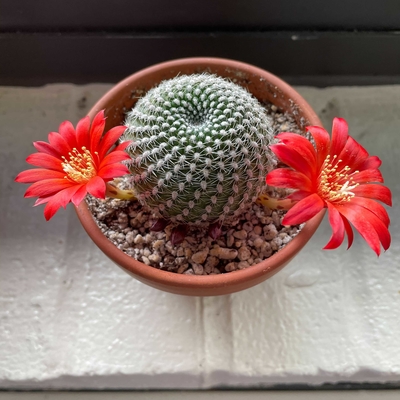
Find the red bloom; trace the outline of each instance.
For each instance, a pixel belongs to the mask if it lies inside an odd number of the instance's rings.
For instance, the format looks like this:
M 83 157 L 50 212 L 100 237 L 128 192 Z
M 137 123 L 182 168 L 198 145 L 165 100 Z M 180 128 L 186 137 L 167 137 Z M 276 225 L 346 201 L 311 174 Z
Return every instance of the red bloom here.
M 324 207 L 328 209 L 329 220 L 333 230 L 332 237 L 324 249 L 335 249 L 343 243 L 345 232 L 348 236 L 348 249 L 351 245 L 353 240 L 353 232 L 349 221 L 366 241 L 376 254 L 380 255 L 380 243 L 386 251 L 390 245 L 391 238 L 388 230 L 389 222 L 389 217 L 383 206 L 373 200 L 378 200 L 391 206 L 391 192 L 387 187 L 376 183 L 383 183 L 383 179 L 379 169 L 381 161 L 377 156 L 369 156 L 367 151 L 348 134 L 348 127 L 346 121 L 336 117 L 333 122 L 332 140 L 323 128 L 316 126 L 311 126 L 307 128 L 314 139 L 316 148 L 305 138 L 295 133 L 280 133 L 277 137 L 281 143 L 272 145 L 271 149 L 280 160 L 293 169 L 281 168 L 274 170 L 267 175 L 266 181 L 268 185 L 285 188 L 298 189 L 288 197 L 297 202 L 287 213 L 282 223 L 286 225 L 299 224 L 305 222 L 317 214 Z
M 50 219 L 60 207 L 65 207 L 70 202 L 78 206 L 88 193 L 99 198 L 104 198 L 106 193 L 106 183 L 114 178 L 127 174 L 129 169 L 120 162 L 131 158 L 124 150 L 130 142 L 124 142 L 109 152 L 110 149 L 120 137 L 126 128 L 125 126 L 115 126 L 103 136 L 105 124 L 104 111 L 100 111 L 95 117 L 91 125 L 88 116 L 79 121 L 75 130 L 71 122 L 67 121 L 60 124 L 59 132 L 51 132 L 48 136 L 49 143 L 40 141 L 33 143 L 38 152 L 27 157 L 26 161 L 30 164 L 40 168 L 23 171 L 17 176 L 15 180 L 22 183 L 34 183 L 26 190 L 25 197 L 38 197 L 35 205 L 47 203 L 44 212 L 46 220 Z

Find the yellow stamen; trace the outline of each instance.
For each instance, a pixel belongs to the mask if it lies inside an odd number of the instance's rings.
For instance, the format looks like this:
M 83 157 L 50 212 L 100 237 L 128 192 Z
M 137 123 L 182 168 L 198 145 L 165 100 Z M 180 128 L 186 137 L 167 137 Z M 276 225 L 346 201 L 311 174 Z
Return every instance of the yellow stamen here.
M 337 156 L 335 155 L 332 162 L 331 162 L 329 154 L 325 159 L 322 171 L 320 172 L 319 181 L 318 193 L 325 201 L 340 203 L 349 201 L 356 195 L 351 191 L 360 184 L 354 182 L 354 178 L 353 177 L 358 171 L 349 174 L 351 167 L 345 166 L 339 169 L 339 165 L 343 160 L 336 160 Z
M 91 152 L 84 147 L 83 146 L 80 153 L 75 147 L 68 155 L 69 159 L 63 156 L 62 155 L 63 162 L 61 164 L 63 169 L 66 174 L 65 178 L 73 181 L 77 183 L 86 183 L 97 174 L 96 165 Z M 132 190 L 123 190 L 106 182 L 106 196 L 123 200 L 135 201 L 137 198 L 135 194 Z M 94 151 L 94 156 L 98 157 L 98 153 Z
M 78 183 L 83 183 L 87 182 L 96 175 L 96 169 L 94 161 L 91 152 L 84 147 L 82 147 L 82 152 L 79 152 L 75 147 L 69 154 L 69 159 L 63 156 L 62 157 L 64 162 L 61 164 L 64 171 L 67 174 L 65 178 L 70 179 Z

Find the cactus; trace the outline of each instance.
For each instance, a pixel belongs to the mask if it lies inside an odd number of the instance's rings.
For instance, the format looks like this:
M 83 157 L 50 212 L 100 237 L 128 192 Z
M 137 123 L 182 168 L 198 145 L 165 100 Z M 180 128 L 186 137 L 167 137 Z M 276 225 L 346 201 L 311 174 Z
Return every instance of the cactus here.
M 221 223 L 241 214 L 250 205 L 255 202 L 265 185 L 265 174 L 272 164 L 268 146 L 273 136 L 272 124 L 264 109 L 254 97 L 243 88 L 222 78 L 208 74 L 197 74 L 189 76 L 180 76 L 163 82 L 157 87 L 150 90 L 127 115 L 125 123 L 127 127 L 123 139 L 133 141 L 127 150 L 133 160 L 127 164 L 133 176 L 133 186 L 141 203 L 150 207 L 159 215 L 173 222 L 196 224 L 209 223 L 217 221 Z

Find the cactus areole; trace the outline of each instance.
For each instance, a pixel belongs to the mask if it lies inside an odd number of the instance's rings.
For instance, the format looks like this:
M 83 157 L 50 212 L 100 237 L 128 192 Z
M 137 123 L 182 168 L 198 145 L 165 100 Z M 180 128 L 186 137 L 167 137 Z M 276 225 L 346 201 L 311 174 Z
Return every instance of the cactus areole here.
M 206 74 L 180 76 L 163 82 L 144 96 L 127 115 L 125 123 L 127 129 L 123 139 L 133 141 L 127 150 L 131 157 L 128 166 L 132 175 L 133 186 L 141 203 L 153 209 L 155 213 L 172 222 L 194 224 L 207 224 L 218 221 L 224 223 L 244 212 L 257 198 L 265 186 L 265 175 L 271 168 L 271 157 L 268 147 L 273 136 L 273 130 L 270 120 L 261 104 L 245 89 L 229 81 L 214 75 Z

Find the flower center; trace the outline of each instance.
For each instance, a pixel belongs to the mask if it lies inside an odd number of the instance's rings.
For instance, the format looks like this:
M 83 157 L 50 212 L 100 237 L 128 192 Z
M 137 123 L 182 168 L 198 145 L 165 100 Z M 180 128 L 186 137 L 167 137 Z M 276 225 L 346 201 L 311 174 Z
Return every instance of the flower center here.
M 69 154 L 69 160 L 66 159 L 66 157 L 62 156 L 63 161 L 61 165 L 66 174 L 65 178 L 70 179 L 78 183 L 82 183 L 87 182 L 96 175 L 96 169 L 94 161 L 92 155 L 89 150 L 86 149 L 86 147 L 82 147 L 82 152 L 79 152 L 75 147 Z
M 336 161 L 337 155 L 333 155 L 333 162 L 329 154 L 325 160 L 319 176 L 319 181 L 318 194 L 326 201 L 340 203 L 349 201 L 349 200 L 356 195 L 350 191 L 359 185 L 355 183 L 353 177 L 358 171 L 348 174 L 351 168 L 347 166 L 341 167 L 338 165 L 342 163 L 342 159 Z

